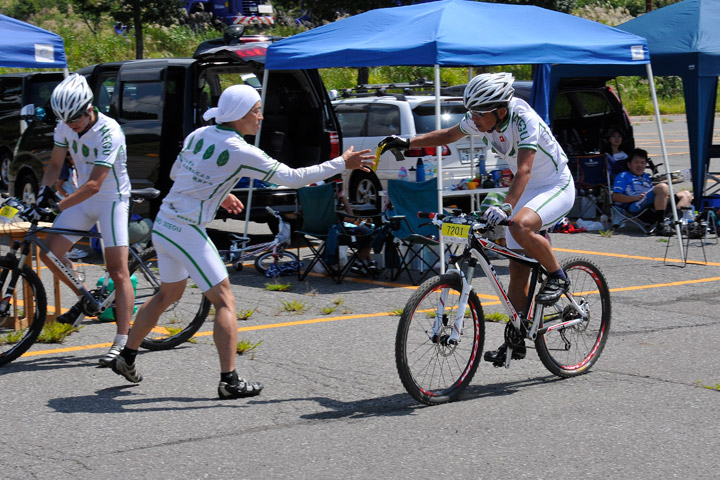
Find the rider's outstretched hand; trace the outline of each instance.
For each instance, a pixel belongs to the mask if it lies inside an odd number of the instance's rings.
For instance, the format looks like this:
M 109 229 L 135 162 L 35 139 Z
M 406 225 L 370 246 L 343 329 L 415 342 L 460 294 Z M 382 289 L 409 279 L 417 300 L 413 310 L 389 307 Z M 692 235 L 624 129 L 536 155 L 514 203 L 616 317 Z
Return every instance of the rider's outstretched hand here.
M 400 161 L 404 160 L 404 157 L 400 151 L 402 150 L 404 151 L 410 149 L 410 143 L 407 139 L 394 135 L 386 137 L 379 142 L 378 146 L 381 150 L 380 152 L 381 154 L 389 150 L 396 158 L 396 160 Z

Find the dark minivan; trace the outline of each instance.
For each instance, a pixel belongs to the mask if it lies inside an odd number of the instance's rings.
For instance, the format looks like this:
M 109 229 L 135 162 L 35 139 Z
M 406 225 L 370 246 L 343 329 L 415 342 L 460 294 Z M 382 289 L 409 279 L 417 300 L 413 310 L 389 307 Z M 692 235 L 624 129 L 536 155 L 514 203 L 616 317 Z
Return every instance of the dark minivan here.
M 55 86 L 63 80 L 63 72 L 31 72 L 29 73 L 0 74 L 0 182 L 3 186 L 7 186 L 10 163 L 18 140 L 21 134 L 28 126 L 22 118 L 23 110 L 33 112 L 36 107 L 45 107 Z

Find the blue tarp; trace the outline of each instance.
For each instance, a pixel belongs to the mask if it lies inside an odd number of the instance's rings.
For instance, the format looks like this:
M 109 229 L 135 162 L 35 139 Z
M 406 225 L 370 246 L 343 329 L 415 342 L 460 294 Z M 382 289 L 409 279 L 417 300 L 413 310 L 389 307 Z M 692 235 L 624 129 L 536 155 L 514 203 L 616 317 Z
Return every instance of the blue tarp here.
M 717 82 L 720 70 L 720 2 L 716 0 L 687 0 L 650 12 L 617 27 L 622 30 L 647 38 L 651 59 L 651 65 L 654 75 L 674 75 L 682 77 L 685 99 L 692 173 L 692 182 L 698 208 L 701 201 L 701 192 L 705 191 L 705 180 L 709 168 L 710 150 L 713 133 L 716 100 Z M 615 66 L 600 69 L 581 65 L 553 67 L 553 82 L 558 82 L 560 77 L 645 75 L 644 69 Z
M 643 38 L 585 19 L 533 6 L 486 3 L 463 0 L 441 0 L 434 2 L 373 10 L 301 33 L 275 43 L 268 48 L 266 65 L 268 69 L 351 67 L 397 65 L 432 66 L 464 66 L 559 63 L 606 64 L 643 64 L 648 62 L 648 49 Z
M 0 66 L 5 67 L 28 68 L 67 68 L 63 39 L 58 35 L 40 28 L 0 14 Z

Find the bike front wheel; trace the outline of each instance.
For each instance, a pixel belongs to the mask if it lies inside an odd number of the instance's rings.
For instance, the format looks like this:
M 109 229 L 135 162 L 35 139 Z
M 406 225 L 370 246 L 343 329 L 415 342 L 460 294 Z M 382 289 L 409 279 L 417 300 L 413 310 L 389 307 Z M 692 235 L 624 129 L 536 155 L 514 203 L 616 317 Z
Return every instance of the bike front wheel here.
M 401 316 L 396 335 L 396 364 L 401 381 L 410 395 L 418 401 L 428 405 L 447 403 L 456 399 L 470 383 L 479 365 L 484 341 L 484 317 L 481 305 L 476 293 L 470 292 L 459 341 L 456 345 L 447 340 L 452 331 L 462 288 L 462 280 L 459 275 L 446 274 L 432 278 L 421 284 L 408 301 Z M 433 326 L 440 315 L 440 331 L 433 336 Z
M 269 268 L 273 266 L 277 268 L 278 275 L 289 269 L 294 269 L 293 273 L 297 274 L 298 258 L 295 254 L 285 250 L 277 252 L 275 256 L 272 251 L 266 252 L 257 257 L 255 261 L 255 267 L 258 272 L 264 275 L 266 275 Z
M 559 377 L 572 377 L 586 373 L 595 364 L 604 348 L 611 323 L 611 308 L 610 293 L 604 276 L 596 265 L 583 258 L 574 258 L 566 261 L 561 265 L 571 283 L 570 293 L 584 313 L 580 315 L 565 295 L 555 304 L 545 308 L 543 314 L 544 332 L 536 338 L 535 343 L 539 358 L 548 370 Z M 581 322 L 565 327 L 560 324 L 583 317 Z
M 141 347 L 150 350 L 164 350 L 173 348 L 189 340 L 200 328 L 208 315 L 210 308 L 210 303 L 193 281 L 188 278 L 186 287 L 180 300 L 172 304 L 161 314 L 155 327 L 142 342 Z M 130 264 L 130 274 L 137 279 L 135 299 L 135 306 L 138 310 L 144 303 L 157 293 L 160 287 L 156 255 L 154 248 L 150 247 L 132 257 Z
M 18 266 L 18 259 L 11 257 L 0 257 L 0 291 L 5 297 L 7 287 L 12 278 L 16 280 L 15 285 L 14 295 L 7 297 L 7 311 L 0 316 L 0 366 L 7 364 L 19 357 L 29 349 L 37 339 L 43 328 L 46 318 L 47 306 L 45 289 L 36 273 L 28 265 Z

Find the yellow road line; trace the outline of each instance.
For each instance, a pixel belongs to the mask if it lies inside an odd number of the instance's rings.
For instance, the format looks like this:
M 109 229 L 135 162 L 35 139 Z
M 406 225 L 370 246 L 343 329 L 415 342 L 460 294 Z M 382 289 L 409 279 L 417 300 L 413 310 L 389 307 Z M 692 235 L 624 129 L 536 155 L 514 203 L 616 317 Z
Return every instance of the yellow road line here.
M 237 328 L 239 332 L 245 332 L 323 323 L 347 320 L 383 317 L 394 315 L 390 312 L 374 313 L 329 317 L 319 318 Z M 713 282 L 720 282 L 720 276 L 691 280 L 613 288 L 609 290 L 613 292 L 634 291 L 646 289 L 664 288 L 677 286 Z M 101 343 L 97 344 L 26 352 L 23 357 L 63 353 L 101 348 L 109 348 L 113 343 Z M 560 252 L 623 258 L 653 261 L 663 261 L 663 258 L 581 250 L 558 248 L 552 248 Z M 410 289 L 417 289 L 417 286 L 403 285 L 386 282 L 376 282 L 368 279 L 348 278 L 349 281 Z M 491 301 L 483 302 L 483 306 L 499 305 L 501 303 L 495 295 L 477 293 L 479 298 Z M 193 337 L 202 337 L 212 335 L 212 331 L 197 332 Z M 681 260 L 671 259 L 666 261 L 679 263 Z M 707 265 L 720 266 L 720 263 L 709 263 Z

